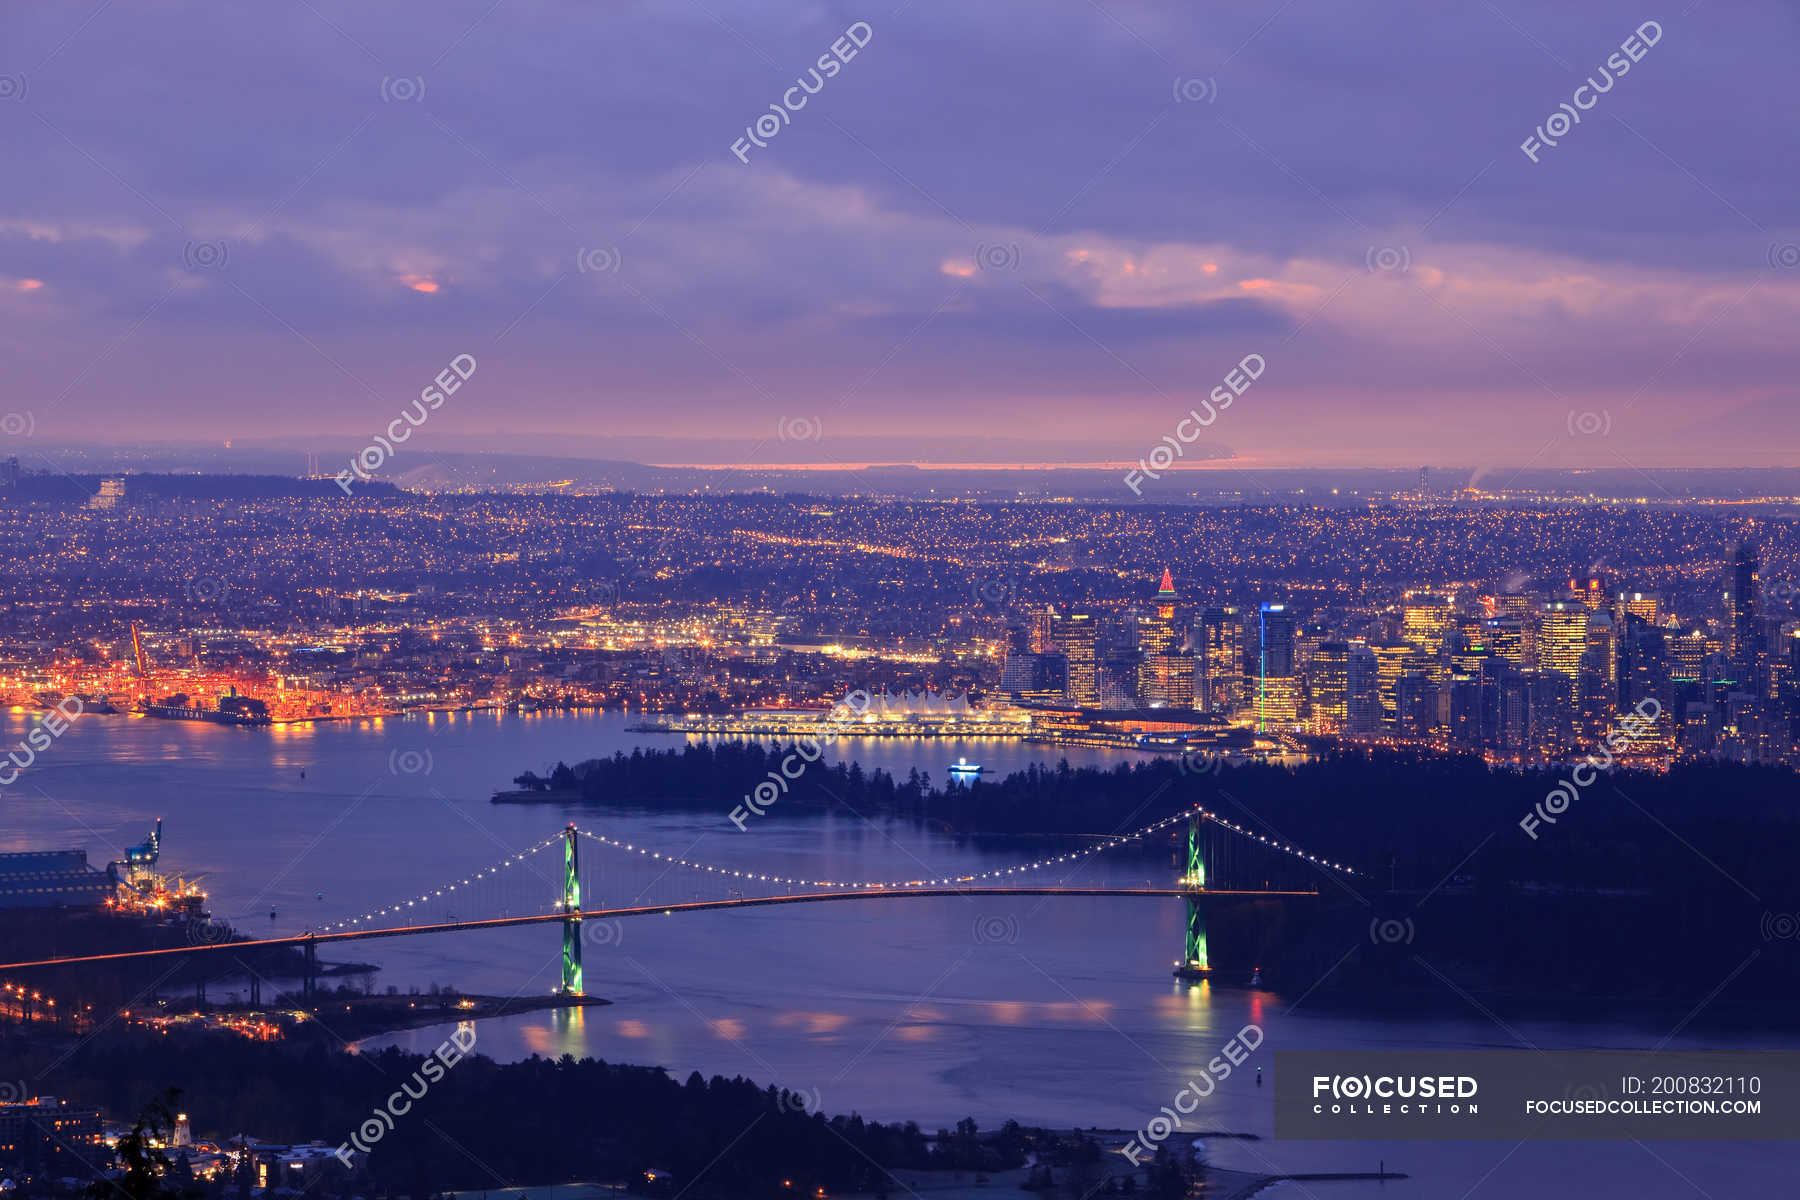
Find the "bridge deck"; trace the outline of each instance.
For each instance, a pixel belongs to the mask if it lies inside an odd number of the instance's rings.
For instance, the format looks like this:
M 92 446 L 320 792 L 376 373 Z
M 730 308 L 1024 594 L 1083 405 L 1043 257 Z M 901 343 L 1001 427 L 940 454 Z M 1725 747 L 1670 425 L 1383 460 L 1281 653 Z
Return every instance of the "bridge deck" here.
M 581 919 L 591 920 L 792 904 L 919 897 L 1026 896 L 1149 897 L 1217 896 L 1222 898 L 1277 897 L 1316 897 L 1317 891 L 1048 887 L 918 887 L 874 889 L 726 899 L 581 911 Z M 179 957 L 200 957 L 266 949 L 318 947 L 344 942 L 564 922 L 563 912 L 363 930 L 355 930 L 149 950 L 68 957 L 0 964 L 0 971 Z

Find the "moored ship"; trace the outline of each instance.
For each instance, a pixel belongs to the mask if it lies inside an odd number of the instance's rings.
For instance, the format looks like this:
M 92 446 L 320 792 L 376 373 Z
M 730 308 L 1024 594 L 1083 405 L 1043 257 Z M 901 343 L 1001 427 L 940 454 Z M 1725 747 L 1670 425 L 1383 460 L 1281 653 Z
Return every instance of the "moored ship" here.
M 165 719 L 203 721 L 228 725 L 259 726 L 272 724 L 266 702 L 251 697 L 239 695 L 233 687 L 212 706 L 193 701 L 185 692 L 152 700 L 147 700 L 139 705 L 139 711 L 149 716 Z

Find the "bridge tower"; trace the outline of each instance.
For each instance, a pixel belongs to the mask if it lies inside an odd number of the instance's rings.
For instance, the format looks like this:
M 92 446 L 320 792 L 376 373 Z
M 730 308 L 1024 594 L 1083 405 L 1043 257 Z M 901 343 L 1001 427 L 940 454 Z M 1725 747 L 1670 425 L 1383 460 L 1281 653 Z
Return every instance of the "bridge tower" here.
M 571 821 L 565 830 L 565 875 L 561 905 L 563 913 L 562 982 L 559 989 L 560 995 L 583 996 L 583 971 L 581 953 L 581 900 L 578 866 L 577 829 Z
M 1176 966 L 1175 975 L 1183 980 L 1200 980 L 1210 976 L 1204 904 L 1203 897 L 1207 884 L 1203 834 L 1203 812 L 1197 809 L 1189 816 L 1186 869 L 1178 882 L 1183 891 L 1186 917 L 1183 956 Z

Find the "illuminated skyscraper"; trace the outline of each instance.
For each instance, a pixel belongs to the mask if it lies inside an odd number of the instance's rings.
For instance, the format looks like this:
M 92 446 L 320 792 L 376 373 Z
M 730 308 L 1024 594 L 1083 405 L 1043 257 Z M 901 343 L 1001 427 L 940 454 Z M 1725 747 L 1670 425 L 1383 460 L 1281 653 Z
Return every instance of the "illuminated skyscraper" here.
M 1704 631 L 1696 629 L 1667 637 L 1666 642 L 1669 670 L 1673 681 L 1694 683 L 1703 680 L 1705 673 L 1705 664 L 1708 655 L 1718 651 L 1717 644 L 1707 637 Z
M 1145 705 L 1190 708 L 1194 702 L 1194 659 L 1180 652 L 1182 640 L 1177 621 L 1177 596 L 1170 571 L 1165 567 L 1151 614 L 1139 620 L 1138 644 L 1143 656 L 1136 673 L 1138 699 Z
M 1382 713 L 1379 694 L 1378 662 L 1367 643 L 1362 639 L 1353 639 L 1349 645 L 1345 695 L 1347 714 L 1346 733 L 1358 736 L 1371 736 L 1379 733 L 1382 725 Z
M 1058 647 L 1056 632 L 1056 627 L 1059 623 L 1058 614 L 1053 606 L 1047 605 L 1033 614 L 1030 629 L 1030 651 L 1036 654 L 1048 654 L 1057 651 Z
M 1540 671 L 1557 673 L 1572 679 L 1579 673 L 1581 659 L 1587 648 L 1588 609 L 1578 601 L 1546 601 L 1539 615 L 1537 646 L 1537 664 Z
M 1499 618 L 1511 617 L 1519 622 L 1522 635 L 1523 662 L 1526 667 L 1535 665 L 1537 658 L 1536 641 L 1538 629 L 1538 611 L 1537 598 L 1530 593 L 1518 592 L 1507 592 L 1495 597 L 1495 616 Z
M 86 508 L 98 510 L 109 510 L 118 506 L 124 500 L 126 484 L 124 478 L 102 478 L 98 493 L 88 498 Z
M 1402 625 L 1402 639 L 1419 651 L 1418 657 L 1424 671 L 1436 682 L 1442 682 L 1445 676 L 1442 655 L 1454 623 L 1454 614 L 1447 598 L 1420 593 L 1407 596 L 1403 606 Z
M 1310 664 L 1308 675 L 1310 683 L 1311 707 L 1309 724 L 1312 732 L 1325 735 L 1343 732 L 1348 724 L 1348 683 L 1350 643 L 1326 641 L 1320 645 Z
M 1196 631 L 1198 646 L 1199 707 L 1216 712 L 1228 711 L 1242 705 L 1244 698 L 1244 624 L 1242 611 L 1234 607 L 1206 609 L 1201 617 Z
M 1409 662 L 1417 652 L 1410 644 L 1403 642 L 1370 643 L 1369 648 L 1377 662 L 1376 681 L 1377 702 L 1381 712 L 1381 720 L 1384 727 L 1391 727 L 1396 719 L 1398 682 L 1407 669 Z
M 1137 655 L 1129 653 L 1116 653 L 1102 656 L 1097 665 L 1096 687 L 1099 708 L 1111 710 L 1129 710 L 1139 705 L 1139 686 L 1140 662 Z
M 1190 655 L 1171 653 L 1144 657 L 1138 668 L 1139 697 L 1144 704 L 1154 707 L 1170 707 L 1191 708 L 1195 702 L 1196 660 Z
M 1097 649 L 1097 622 L 1093 613 L 1073 611 L 1064 619 L 1059 636 L 1061 650 L 1067 661 L 1065 698 L 1078 705 L 1097 708 L 1100 699 L 1099 692 Z
M 1707 641 L 1702 635 L 1695 638 L 1670 636 L 1664 629 L 1627 615 L 1621 634 L 1619 668 L 1619 711 L 1632 708 L 1646 699 L 1654 699 L 1665 710 L 1672 710 L 1674 703 L 1674 679 L 1685 675 L 1695 682 L 1701 679 L 1707 654 Z M 1679 660 L 1692 654 L 1691 666 Z
M 1527 666 L 1526 640 L 1523 622 L 1512 616 L 1503 616 L 1483 621 L 1483 634 L 1485 643 L 1494 658 L 1507 662 L 1518 669 Z
M 1476 620 L 1467 622 L 1459 622 L 1459 628 L 1452 635 L 1449 652 L 1449 666 L 1451 678 L 1473 678 L 1479 675 L 1484 665 L 1495 656 L 1486 639 L 1485 621 Z
M 1570 593 L 1591 612 L 1610 611 L 1610 603 L 1605 581 L 1598 576 L 1591 576 L 1585 580 L 1570 579 Z
M 1399 679 L 1396 690 L 1396 731 L 1400 736 L 1418 739 L 1428 738 L 1439 723 L 1439 686 L 1427 673 L 1420 671 L 1408 671 Z
M 1730 639 L 1728 650 L 1741 675 L 1752 662 L 1760 646 L 1760 632 L 1757 622 L 1759 576 L 1756 549 L 1746 540 L 1738 545 L 1730 571 L 1725 599 Z
M 1179 647 L 1175 619 L 1177 598 L 1170 571 L 1165 568 L 1159 589 L 1154 598 L 1153 614 L 1140 618 L 1138 646 L 1146 656 L 1165 654 Z
M 1313 732 L 1320 734 L 1370 735 L 1378 732 L 1381 723 L 1375 658 L 1362 638 L 1321 643 L 1309 666 L 1312 700 L 1310 723 Z
M 1294 617 L 1284 604 L 1263 603 L 1259 611 L 1258 665 L 1255 702 L 1255 724 L 1258 731 L 1292 728 L 1298 719 L 1298 682 L 1295 671 L 1294 636 Z
M 1618 593 L 1615 599 L 1615 612 L 1639 617 L 1648 623 L 1654 625 L 1660 624 L 1662 619 L 1661 606 L 1661 592 L 1623 591 Z
M 1588 665 L 1597 673 L 1608 690 L 1616 692 L 1618 677 L 1618 631 L 1612 617 L 1604 611 L 1590 613 L 1586 633 L 1586 652 L 1588 656 Z

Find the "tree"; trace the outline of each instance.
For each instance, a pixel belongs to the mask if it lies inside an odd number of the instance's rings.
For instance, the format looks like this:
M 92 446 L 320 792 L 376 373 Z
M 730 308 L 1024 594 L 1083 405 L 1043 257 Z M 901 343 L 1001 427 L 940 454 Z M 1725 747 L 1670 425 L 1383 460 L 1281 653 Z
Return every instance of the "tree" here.
M 161 1147 L 165 1135 L 174 1129 L 180 1090 L 170 1087 L 141 1111 L 130 1132 L 119 1139 L 116 1151 L 118 1158 L 125 1166 L 125 1174 L 118 1182 L 96 1181 L 88 1191 L 92 1200 L 107 1200 L 115 1187 L 132 1200 L 171 1200 L 182 1195 L 180 1191 L 165 1184 L 164 1177 L 172 1168 L 171 1161 Z

